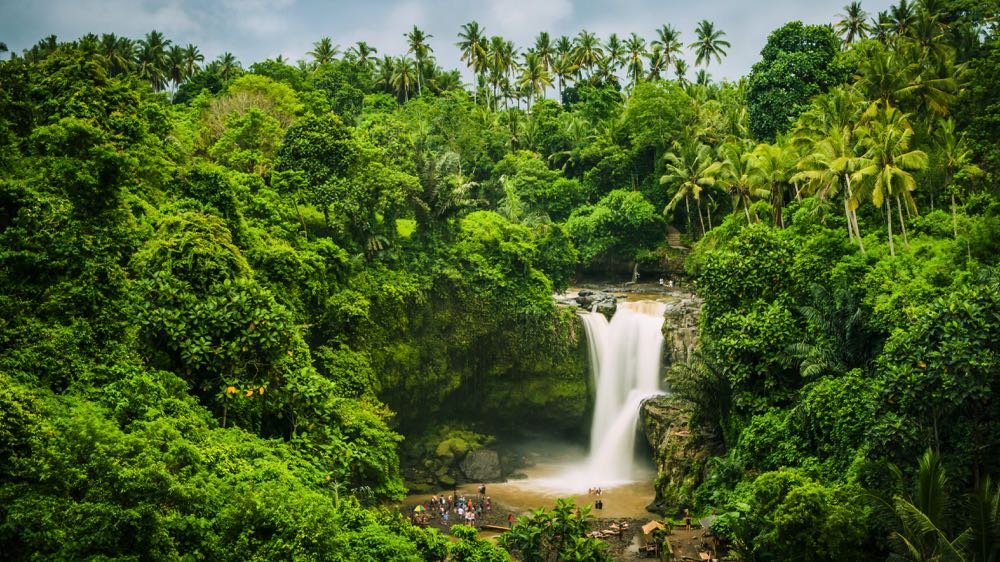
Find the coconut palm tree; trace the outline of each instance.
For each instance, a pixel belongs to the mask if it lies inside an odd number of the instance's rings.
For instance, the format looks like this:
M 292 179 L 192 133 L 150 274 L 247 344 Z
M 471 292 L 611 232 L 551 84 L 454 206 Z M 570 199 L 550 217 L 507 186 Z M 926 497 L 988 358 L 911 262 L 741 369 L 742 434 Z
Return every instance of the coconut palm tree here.
M 517 81 L 518 86 L 527 90 L 528 94 L 528 105 L 530 108 L 533 96 L 543 96 L 546 88 L 552 86 L 551 76 L 542 63 L 541 58 L 536 52 L 530 52 L 525 55 L 521 74 Z
M 418 95 L 422 95 L 422 91 L 421 80 L 423 72 L 424 62 L 433 50 L 427 41 L 433 36 L 422 31 L 414 25 L 411 31 L 403 35 L 407 40 L 408 48 L 407 52 L 413 54 L 416 61 L 416 76 Z
M 625 47 L 623 43 L 616 33 L 611 33 L 604 46 L 605 58 L 612 73 L 616 72 L 618 68 L 622 65 L 623 59 L 626 52 Z
M 393 78 L 395 74 L 396 59 L 387 55 L 378 61 L 376 73 L 376 83 L 385 93 L 395 93 L 393 82 Z
M 534 46 L 534 51 L 538 54 L 539 58 L 545 69 L 551 71 L 556 53 L 551 41 L 549 33 L 542 31 L 536 38 Z
M 688 229 L 691 233 L 691 217 L 689 199 L 693 197 L 696 201 L 702 237 L 706 231 L 701 205 L 701 196 L 704 190 L 715 185 L 722 165 L 715 161 L 710 148 L 692 136 L 683 143 L 674 140 L 671 151 L 664 156 L 666 162 L 665 173 L 660 179 L 660 184 L 674 186 L 677 190 L 671 200 L 665 208 L 664 213 L 672 212 L 682 200 L 685 204 L 687 213 Z
M 571 54 L 566 53 L 557 56 L 553 62 L 552 73 L 558 78 L 558 91 L 561 100 L 564 86 L 565 83 L 571 81 L 576 74 L 578 68 L 573 59 Z
M 888 13 L 888 22 L 890 25 L 890 30 L 897 36 L 904 36 L 908 34 L 912 25 L 915 23 L 916 15 L 915 5 L 906 0 L 900 0 L 899 4 L 890 6 Z
M 172 45 L 167 52 L 166 78 L 173 84 L 171 89 L 176 90 L 180 83 L 191 77 L 186 71 L 185 56 L 185 49 L 179 45 Z
M 184 49 L 184 62 L 185 72 L 188 78 L 192 77 L 200 69 L 200 63 L 204 62 L 205 57 L 194 44 L 188 44 Z
M 589 77 L 593 72 L 593 68 L 604 56 L 603 50 L 596 35 L 583 29 L 574 40 L 574 53 L 576 56 L 576 63 L 580 69 L 587 69 Z
M 393 63 L 392 85 L 397 97 L 402 97 L 404 102 L 408 101 L 410 93 L 417 82 L 418 78 L 418 74 L 415 68 L 414 63 L 411 59 L 404 57 L 400 57 Z
M 330 37 L 323 37 L 318 41 L 313 43 L 313 50 L 305 53 L 313 58 L 315 64 L 321 66 L 331 63 L 340 52 L 340 46 L 333 43 Z
M 643 76 L 643 64 L 646 53 L 646 44 L 645 40 L 633 31 L 625 42 L 624 47 L 626 55 L 626 72 L 630 79 L 630 87 L 634 90 L 635 86 Z
M 242 69 L 239 62 L 231 52 L 225 52 L 216 59 L 215 63 L 219 77 L 224 81 L 228 81 L 242 73 Z
M 858 168 L 862 162 L 857 150 L 856 125 L 860 117 L 864 101 L 854 88 L 838 87 L 814 99 L 812 107 L 801 115 L 793 132 L 793 144 L 807 154 L 799 163 L 799 172 L 792 180 L 805 182 L 807 189 L 821 198 L 833 197 L 838 193 L 842 195 L 850 240 L 857 241 L 862 252 L 864 247 L 855 211 L 861 203 L 858 191 L 852 187 L 851 176 Z
M 669 24 L 665 24 L 657 30 L 657 34 L 658 38 L 651 43 L 653 47 L 660 47 L 663 60 L 663 68 L 669 68 L 683 49 L 683 45 L 680 40 L 681 32 Z
M 378 52 L 377 48 L 371 47 L 366 41 L 359 41 L 349 49 L 348 53 L 357 65 L 368 68 L 370 68 L 374 61 L 373 55 L 377 54 Z
M 165 87 L 167 82 L 168 62 L 168 54 L 167 50 L 171 42 L 165 38 L 163 34 L 154 30 L 145 35 L 143 39 L 138 41 L 137 48 L 137 72 L 141 78 L 148 81 L 155 91 L 162 91 Z
M 776 144 L 763 143 L 756 146 L 751 154 L 750 164 L 751 168 L 750 177 L 756 189 L 766 190 L 769 194 L 774 214 L 773 218 L 775 226 L 784 228 L 783 209 L 785 202 L 785 192 L 791 180 L 798 158 L 797 153 L 780 139 Z
M 461 60 L 465 62 L 472 71 L 477 82 L 481 80 L 488 66 L 488 56 L 487 52 L 488 42 L 485 35 L 485 30 L 476 20 L 462 25 L 462 30 L 458 36 L 460 41 L 455 44 L 462 51 Z M 478 96 L 478 87 L 473 90 L 474 101 Z
M 910 150 L 913 132 L 906 115 L 886 102 L 873 102 L 863 116 L 864 125 L 858 129 L 859 146 L 866 150 L 857 170 L 851 177 L 852 181 L 860 183 L 876 207 L 880 208 L 884 202 L 888 208 L 886 213 L 890 254 L 895 256 L 892 226 L 892 199 L 896 200 L 900 223 L 904 238 L 904 245 L 908 244 L 902 210 L 902 202 L 906 203 L 908 210 L 916 211 L 916 206 L 911 194 L 916 188 L 916 182 L 910 172 L 926 169 L 928 162 L 928 154 L 919 150 Z
M 647 80 L 651 81 L 663 79 L 664 74 L 669 70 L 669 67 L 663 53 L 664 53 L 662 46 L 653 44 L 651 49 L 647 54 L 648 69 Z
M 697 41 L 689 45 L 689 48 L 694 48 L 696 53 L 696 66 L 704 63 L 707 67 L 710 63 L 711 58 L 714 57 L 718 63 L 721 63 L 721 57 L 727 54 L 725 49 L 731 47 L 730 43 L 721 38 L 726 35 L 723 31 L 715 29 L 714 23 L 702 19 L 696 30 Z
M 135 66 L 136 47 L 135 42 L 128 38 L 124 37 L 118 37 L 114 34 L 102 34 L 101 41 L 100 51 L 105 61 L 106 71 L 112 76 L 132 71 Z
M 559 37 L 555 44 L 555 51 L 557 55 L 571 55 L 574 49 L 573 42 L 569 37 L 564 35 Z
M 740 138 L 721 144 L 718 150 L 720 165 L 718 180 L 719 185 L 729 193 L 733 199 L 733 207 L 738 208 L 741 202 L 748 223 L 752 222 L 749 207 L 752 199 L 768 197 L 768 192 L 757 188 L 751 177 L 751 153 L 748 144 Z
M 950 119 L 941 122 L 934 132 L 934 143 L 942 160 L 945 174 L 944 181 L 944 187 L 950 191 L 951 197 L 951 207 L 953 218 L 953 233 L 957 239 L 957 208 L 954 188 L 951 184 L 956 173 L 961 172 L 973 176 L 977 176 L 983 173 L 981 169 L 972 162 L 972 151 L 966 144 L 963 137 L 956 134 L 954 121 Z
M 850 45 L 856 40 L 861 39 L 865 39 L 872 30 L 867 21 L 868 14 L 863 9 L 860 2 L 854 1 L 844 7 L 844 14 L 837 15 L 842 19 L 836 24 L 836 29 L 843 37 L 844 45 Z
M 686 61 L 682 59 L 675 59 L 674 64 L 674 70 L 676 78 L 679 83 L 683 85 L 687 82 L 686 78 L 686 74 L 688 70 L 688 65 Z

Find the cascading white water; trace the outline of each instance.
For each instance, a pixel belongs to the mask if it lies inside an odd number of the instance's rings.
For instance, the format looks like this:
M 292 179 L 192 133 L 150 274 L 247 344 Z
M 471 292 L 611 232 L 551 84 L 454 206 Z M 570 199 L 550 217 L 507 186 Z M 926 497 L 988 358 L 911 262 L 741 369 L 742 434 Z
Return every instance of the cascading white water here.
M 666 304 L 650 301 L 620 303 L 610 323 L 601 313 L 582 313 L 588 339 L 591 365 L 596 389 L 595 410 L 592 425 L 590 454 L 586 469 L 587 477 L 595 484 L 605 487 L 634 479 L 633 469 L 635 440 L 641 404 L 647 398 L 662 393 L 659 387 L 661 351 L 664 339 L 661 332 Z

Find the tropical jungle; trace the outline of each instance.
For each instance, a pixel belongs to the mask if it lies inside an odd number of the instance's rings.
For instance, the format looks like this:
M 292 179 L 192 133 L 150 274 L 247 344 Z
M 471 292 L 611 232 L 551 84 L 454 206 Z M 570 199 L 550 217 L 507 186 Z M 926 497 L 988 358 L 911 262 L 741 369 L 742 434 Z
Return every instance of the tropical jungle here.
M 903 0 L 878 14 L 853 1 L 821 26 L 792 21 L 772 31 L 748 76 L 716 82 L 709 72 L 732 48 L 724 29 L 705 19 L 692 31 L 664 23 L 654 33 L 538 35 L 533 44 L 517 45 L 472 20 L 446 38 L 411 28 L 405 53 L 388 54 L 365 42 L 344 46 L 321 36 L 304 60 L 239 61 L 228 51 L 214 60 L 154 29 L 140 38 L 97 32 L 66 41 L 51 35 L 0 60 L 0 560 L 161 560 L 542 561 L 618 559 L 605 541 L 586 535 L 594 514 L 588 497 L 562 500 L 516 517 L 505 534 L 488 539 L 464 524 L 442 530 L 417 524 L 401 503 L 412 493 L 450 493 L 471 454 L 530 433 L 585 441 L 594 406 L 584 329 L 577 309 L 559 304 L 552 295 L 603 280 L 670 278 L 700 299 L 697 349 L 664 367 L 661 384 L 683 416 L 684 451 L 649 447 L 659 473 L 651 484 L 660 516 L 709 515 L 724 558 L 743 561 L 999 561 L 1000 545 L 1000 9 L 994 0 Z M 434 47 L 457 44 L 467 70 L 440 68 Z

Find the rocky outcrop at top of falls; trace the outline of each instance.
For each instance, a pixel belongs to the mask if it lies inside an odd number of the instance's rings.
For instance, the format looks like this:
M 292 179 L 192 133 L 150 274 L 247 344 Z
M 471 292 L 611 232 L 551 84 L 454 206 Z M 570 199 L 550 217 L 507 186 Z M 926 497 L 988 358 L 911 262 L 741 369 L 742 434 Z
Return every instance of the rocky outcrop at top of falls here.
M 617 305 L 618 297 L 612 294 L 600 290 L 582 289 L 575 295 L 568 295 L 563 298 L 556 297 L 558 303 L 578 306 L 587 310 L 601 313 L 610 318 L 617 309 Z
M 703 300 L 693 294 L 685 292 L 673 292 L 670 299 L 664 301 L 667 305 L 664 315 L 663 333 L 665 339 L 663 349 L 663 364 L 665 368 L 676 363 L 683 363 L 690 360 L 698 344 L 698 325 Z

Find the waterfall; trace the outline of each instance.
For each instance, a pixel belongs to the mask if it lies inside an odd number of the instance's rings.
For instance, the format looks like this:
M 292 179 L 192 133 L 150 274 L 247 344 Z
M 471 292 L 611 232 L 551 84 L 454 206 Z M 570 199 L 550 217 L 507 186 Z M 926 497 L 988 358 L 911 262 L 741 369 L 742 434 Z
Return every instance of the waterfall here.
M 615 314 L 610 322 L 600 313 L 582 313 L 589 344 L 590 361 L 596 394 L 595 408 L 591 432 L 590 454 L 586 472 L 593 483 L 605 486 L 633 479 L 634 448 L 641 403 L 647 398 L 662 393 L 659 387 L 661 353 L 663 342 L 662 330 L 666 304 L 650 301 L 620 303 Z

